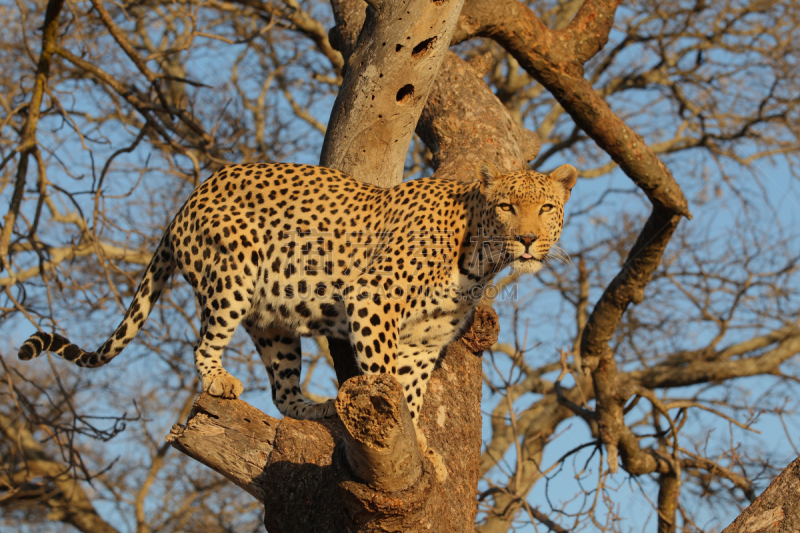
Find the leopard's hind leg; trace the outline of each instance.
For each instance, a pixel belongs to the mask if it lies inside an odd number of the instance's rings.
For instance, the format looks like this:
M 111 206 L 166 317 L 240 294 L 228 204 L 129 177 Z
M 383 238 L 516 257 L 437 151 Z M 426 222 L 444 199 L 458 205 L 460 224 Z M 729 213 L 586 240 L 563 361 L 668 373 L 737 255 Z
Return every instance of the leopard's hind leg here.
M 316 419 L 328 417 L 335 414 L 334 399 L 321 403 L 317 403 L 305 398 L 302 392 L 300 379 L 302 362 L 301 342 L 300 338 L 284 330 L 277 328 L 259 328 L 254 325 L 249 325 L 245 321 L 245 327 L 250 335 L 265 366 L 270 379 L 273 401 L 283 415 L 298 419 Z

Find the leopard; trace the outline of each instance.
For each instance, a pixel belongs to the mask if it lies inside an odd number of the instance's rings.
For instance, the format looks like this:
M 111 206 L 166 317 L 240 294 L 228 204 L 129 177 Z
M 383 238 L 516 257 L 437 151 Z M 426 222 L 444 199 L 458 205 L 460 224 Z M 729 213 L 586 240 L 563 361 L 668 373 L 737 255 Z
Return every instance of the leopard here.
M 169 224 L 118 327 L 98 349 L 87 352 L 58 333 L 36 332 L 19 347 L 19 358 L 27 361 L 47 350 L 81 367 L 97 367 L 110 363 L 138 334 L 176 268 L 193 290 L 201 323 L 193 361 L 204 393 L 233 400 L 243 393 L 243 383 L 223 368 L 220 357 L 240 324 L 251 338 L 269 376 L 273 401 L 282 415 L 298 419 L 319 419 L 335 415 L 334 399 L 316 403 L 306 398 L 301 389 L 302 336 L 322 336 L 349 341 L 360 372 L 367 374 L 390 373 L 400 384 L 416 429 L 428 384 L 443 349 L 465 331 L 483 294 L 500 271 L 507 267 L 521 273 L 535 273 L 543 267 L 562 232 L 565 205 L 577 180 L 577 170 L 567 163 L 546 174 L 531 170 L 500 171 L 488 162 L 479 165 L 472 180 L 432 177 L 409 180 L 390 188 L 373 186 L 332 168 L 290 163 L 255 163 L 224 166 L 197 187 Z

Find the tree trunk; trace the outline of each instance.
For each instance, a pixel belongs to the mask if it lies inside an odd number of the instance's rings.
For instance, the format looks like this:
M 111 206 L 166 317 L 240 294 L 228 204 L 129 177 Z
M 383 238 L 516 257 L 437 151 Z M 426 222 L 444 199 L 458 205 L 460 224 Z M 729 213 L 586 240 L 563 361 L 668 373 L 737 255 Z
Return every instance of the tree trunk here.
M 448 49 L 464 0 L 450 0 L 435 2 L 428 0 L 411 0 L 400 2 L 385 0 L 370 0 L 357 42 L 353 42 L 354 30 L 349 36 L 340 38 L 339 43 L 346 61 L 342 84 L 330 117 L 320 159 L 321 165 L 343 171 L 365 182 L 384 187 L 390 187 L 402 182 L 404 164 L 415 128 L 437 73 Z M 353 20 L 350 28 L 358 28 L 358 21 Z M 345 17 L 340 8 L 337 18 Z M 359 1 L 350 4 L 367 5 Z
M 723 533 L 786 533 L 800 531 L 800 477 L 800 457 L 788 465 L 780 475 L 772 481 L 768 487 L 733 523 L 723 530 Z

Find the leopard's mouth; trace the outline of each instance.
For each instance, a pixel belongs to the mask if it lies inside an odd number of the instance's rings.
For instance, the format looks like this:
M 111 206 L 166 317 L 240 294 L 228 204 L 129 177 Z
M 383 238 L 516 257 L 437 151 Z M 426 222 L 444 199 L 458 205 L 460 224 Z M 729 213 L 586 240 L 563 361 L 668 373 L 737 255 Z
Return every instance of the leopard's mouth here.
M 547 254 L 537 254 L 542 256 L 541 260 L 532 253 L 524 252 L 512 260 L 509 266 L 516 272 L 521 274 L 538 272 L 542 269 L 544 265 L 543 261 Z
M 516 261 L 525 262 L 542 262 L 542 260 L 537 258 L 531 254 L 527 252 L 526 252 L 515 258 Z

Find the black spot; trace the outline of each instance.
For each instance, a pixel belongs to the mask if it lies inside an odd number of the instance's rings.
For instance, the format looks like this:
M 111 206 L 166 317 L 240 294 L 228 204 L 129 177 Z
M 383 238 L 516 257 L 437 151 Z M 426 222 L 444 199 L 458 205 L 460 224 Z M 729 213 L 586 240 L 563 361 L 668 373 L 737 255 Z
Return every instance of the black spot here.
M 305 302 L 302 302 L 296 306 L 295 310 L 302 316 L 306 318 L 312 315 L 311 311 L 308 307 Z
M 126 334 L 128 325 L 127 323 L 123 323 L 118 329 L 114 337 L 118 340 L 122 339 Z M 51 350 L 55 350 L 56 349 L 51 346 Z M 54 341 L 56 340 L 55 338 Z

